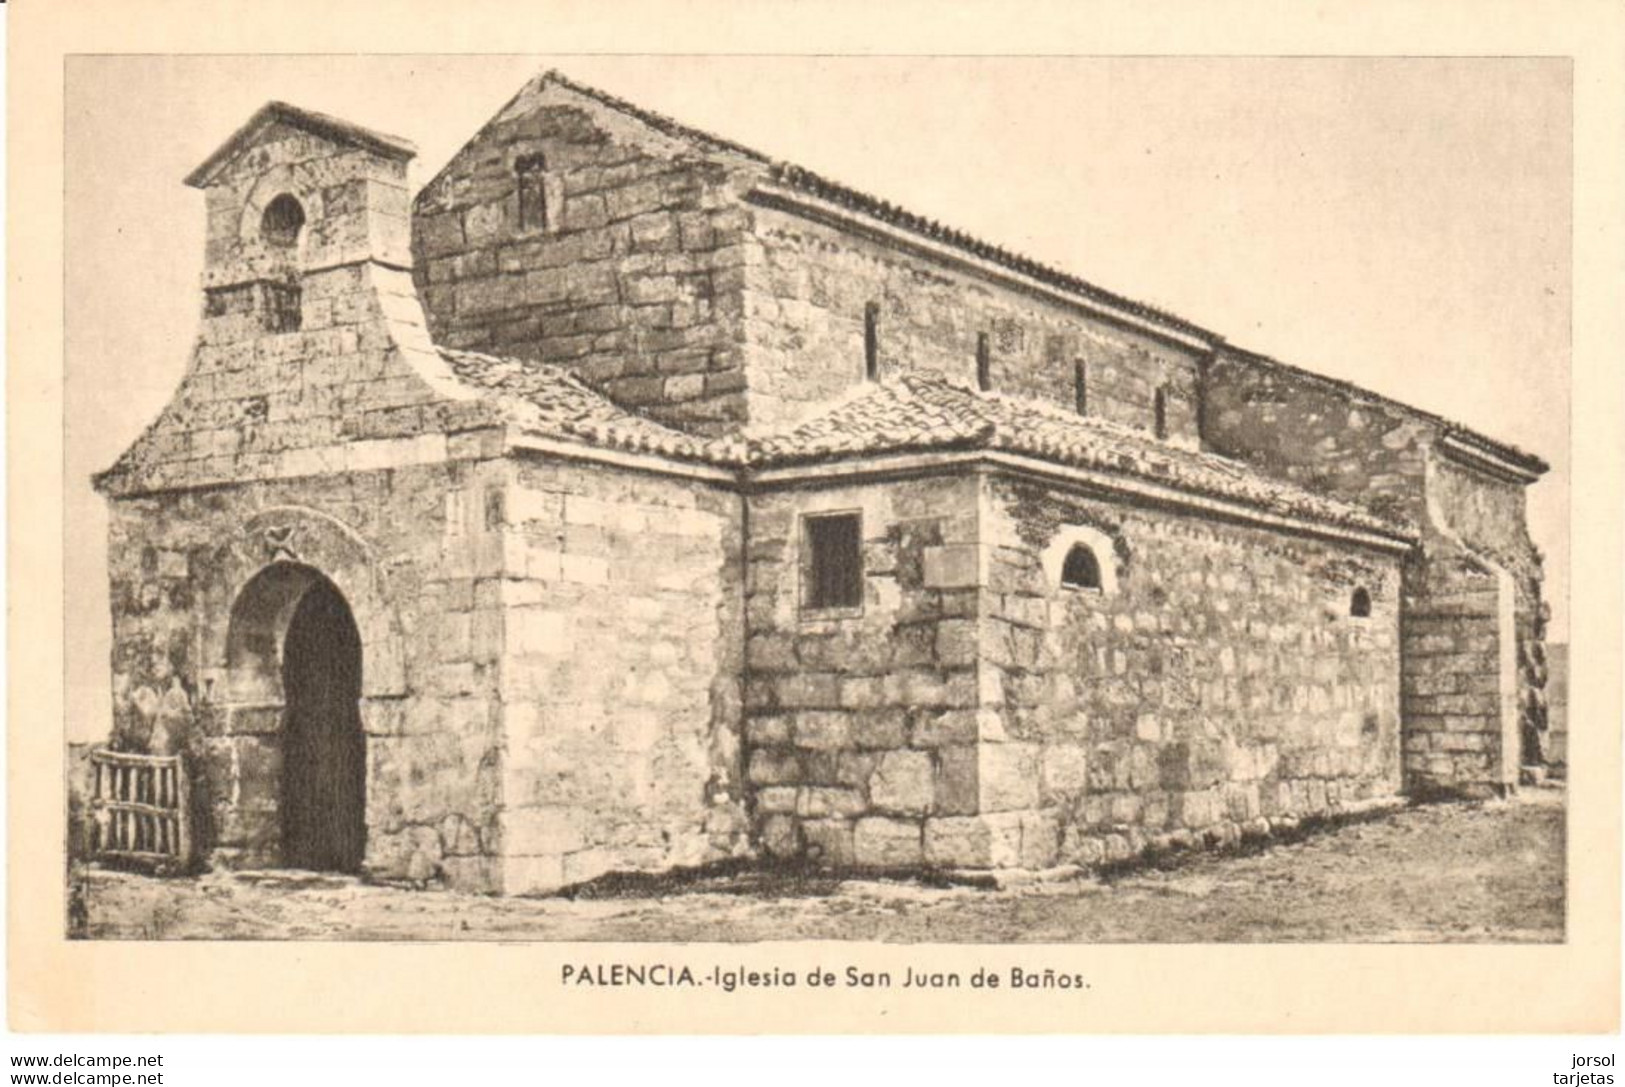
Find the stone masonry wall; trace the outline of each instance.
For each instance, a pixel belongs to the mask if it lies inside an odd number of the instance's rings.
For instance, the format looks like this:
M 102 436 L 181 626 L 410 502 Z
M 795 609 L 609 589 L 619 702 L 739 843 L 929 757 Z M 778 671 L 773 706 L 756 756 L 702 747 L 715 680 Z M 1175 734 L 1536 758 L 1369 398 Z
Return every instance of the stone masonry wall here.
M 797 418 L 812 405 L 864 380 L 865 305 L 878 304 L 879 358 L 882 372 L 923 370 L 975 381 L 979 333 L 987 335 L 993 387 L 1072 408 L 1075 404 L 1074 367 L 1080 360 L 1087 368 L 1088 414 L 1152 431 L 1155 390 L 1166 387 L 1169 440 L 1193 446 L 1199 441 L 1197 353 L 1086 315 L 1078 309 L 1025 294 L 972 273 L 779 210 L 754 207 L 753 257 L 747 268 L 745 320 L 752 421 L 768 423 Z
M 1359 395 L 1357 391 L 1221 351 L 1209 365 L 1204 393 L 1202 435 L 1211 450 L 1251 463 L 1263 472 L 1319 492 L 1424 522 L 1425 447 L 1434 428 L 1378 398 Z
M 982 810 L 995 854 L 1030 865 L 1120 859 L 1150 844 L 1231 839 L 1281 817 L 1320 815 L 1399 791 L 1399 562 L 1367 549 L 1065 494 L 1051 486 L 992 477 L 982 532 L 990 553 L 982 626 L 983 682 L 997 725 L 984 727 Z M 1090 546 L 1104 569 L 1101 590 L 1061 587 L 1060 564 L 1073 542 Z M 1370 618 L 1350 617 L 1354 589 L 1370 593 Z
M 440 873 L 459 888 L 491 889 L 500 845 L 496 642 L 485 636 L 498 613 L 475 586 L 501 574 L 500 537 L 485 533 L 464 490 L 480 494 L 502 448 L 499 412 L 458 385 L 433 347 L 407 271 L 405 163 L 274 123 L 205 180 L 208 222 L 202 313 L 197 343 L 172 401 L 97 485 L 109 497 L 115 745 L 134 750 L 183 750 L 193 755 L 201 846 L 217 863 L 280 864 L 281 638 L 298 596 L 319 576 L 332 580 L 353 611 L 362 640 L 362 725 L 367 738 L 367 870 L 420 880 Z M 265 210 L 282 196 L 299 201 L 305 218 L 297 237 L 280 244 L 263 229 Z
M 909 866 L 924 861 L 924 825 L 933 817 L 976 810 L 977 480 L 967 476 L 780 491 L 750 498 L 745 709 L 747 769 L 753 825 L 761 846 L 771 857 L 804 856 L 834 865 Z M 803 610 L 803 514 L 861 510 L 865 590 L 861 608 L 841 614 Z
M 275 642 L 293 601 L 271 598 L 262 617 L 247 609 L 257 575 L 298 561 L 333 579 L 350 604 L 362 633 L 362 722 L 367 747 L 366 870 L 381 876 L 424 878 L 442 874 L 454 887 L 493 890 L 493 861 L 500 846 L 499 787 L 498 644 L 480 634 L 501 617 L 482 586 L 500 571 L 501 547 L 468 548 L 463 542 L 477 526 L 447 517 L 462 506 L 447 494 L 482 493 L 492 466 L 458 463 L 191 490 L 113 500 L 109 545 L 113 632 L 114 747 L 138 751 L 183 751 L 191 756 L 200 848 L 218 864 L 259 866 L 279 864 L 282 697 Z
M 1542 762 L 1546 730 L 1544 637 L 1547 611 L 1541 597 L 1540 557 L 1528 535 L 1523 485 L 1494 479 L 1453 459 L 1441 448 L 1439 423 L 1375 396 L 1258 361 L 1223 353 L 1210 365 L 1204 401 L 1203 435 L 1212 448 L 1314 489 L 1381 510 L 1402 513 L 1422 527 L 1422 548 L 1406 572 L 1407 725 L 1430 735 L 1411 744 L 1408 772 L 1419 773 L 1425 751 L 1435 771 L 1414 784 L 1428 790 L 1449 784 L 1440 776 L 1449 766 L 1461 774 L 1499 764 L 1499 758 L 1471 759 L 1434 750 L 1434 734 L 1447 729 L 1425 709 L 1435 697 L 1469 699 L 1468 684 L 1490 684 L 1489 674 L 1508 661 L 1520 720 L 1518 743 L 1523 761 Z M 1458 597 L 1462 577 L 1494 578 L 1492 566 L 1512 575 L 1514 648 L 1436 675 L 1443 663 L 1409 658 L 1411 646 L 1436 646 L 1446 637 L 1472 648 L 1492 635 L 1500 605 L 1483 600 L 1468 609 Z M 1477 743 L 1501 745 L 1499 729 L 1486 727 Z M 1440 586 L 1445 599 L 1429 601 L 1430 586 Z M 1499 768 L 1490 784 L 1503 785 Z M 1480 592 L 1498 593 L 1486 583 Z
M 1516 784 L 1517 761 L 1507 759 L 1509 745 L 1517 743 L 1514 674 L 1507 657 L 1511 652 L 1513 592 L 1510 577 L 1458 548 L 1452 556 L 1437 554 L 1408 577 L 1403 622 L 1403 706 L 1405 717 L 1404 762 L 1408 790 L 1420 795 L 1505 789 Z
M 418 195 L 413 218 L 414 270 L 435 339 L 450 346 L 560 363 L 611 398 L 680 428 L 711 432 L 745 421 L 739 323 L 747 217 L 730 190 L 735 169 L 567 88 L 527 88 Z M 517 165 L 538 153 L 545 158 L 546 223 L 521 228 Z
M 1234 839 L 1273 820 L 1325 814 L 1392 797 L 1400 787 L 1399 559 L 1375 551 L 1069 495 L 1049 485 L 972 474 L 758 494 L 751 502 L 746 705 L 747 774 L 758 836 L 768 852 L 840 865 L 1046 866 L 1120 859 L 1154 844 Z M 851 509 L 863 514 L 866 591 L 862 612 L 828 615 L 800 610 L 802 516 Z M 1060 564 L 1070 543 L 1087 540 L 1104 566 L 1106 588 L 1095 591 L 1059 587 Z M 1371 595 L 1369 618 L 1348 614 L 1357 587 Z
M 104 484 L 118 493 L 340 471 L 356 471 L 480 455 L 500 419 L 493 407 L 460 389 L 430 341 L 410 276 L 393 262 L 406 260 L 404 166 L 273 126 L 263 143 L 247 149 L 207 189 L 209 222 L 200 331 L 180 387 L 157 420 L 144 432 Z M 268 246 L 261 229 L 264 208 L 283 195 L 300 200 L 307 220 L 296 245 Z M 280 323 L 272 297 L 291 288 L 290 323 Z
M 750 849 L 742 807 L 739 739 L 743 638 L 740 497 L 714 486 L 611 468 L 529 457 L 508 466 L 505 499 L 491 517 L 504 526 L 505 576 L 492 588 L 503 619 L 504 887 L 509 894 L 545 891 L 586 881 L 612 870 L 664 870 L 737 856 Z
M 1452 535 L 1466 545 L 1479 560 L 1487 559 L 1510 575 L 1514 592 L 1513 621 L 1516 643 L 1516 694 L 1519 720 L 1518 761 L 1528 766 L 1548 762 L 1550 737 L 1547 692 L 1548 669 L 1546 631 L 1549 609 L 1543 597 L 1543 568 L 1541 554 L 1529 535 L 1526 508 L 1526 492 L 1523 485 L 1497 480 L 1441 456 L 1436 458 L 1429 481 L 1432 504 L 1448 525 Z

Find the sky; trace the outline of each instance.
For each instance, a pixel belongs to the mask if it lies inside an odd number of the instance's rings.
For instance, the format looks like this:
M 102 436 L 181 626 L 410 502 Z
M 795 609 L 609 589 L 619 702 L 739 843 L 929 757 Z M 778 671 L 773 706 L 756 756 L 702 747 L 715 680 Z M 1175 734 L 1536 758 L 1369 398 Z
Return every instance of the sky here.
M 1554 639 L 1567 640 L 1572 166 L 1569 64 L 1545 59 L 1008 58 L 287 55 L 70 57 L 66 70 L 66 501 L 69 739 L 105 736 L 110 710 L 104 506 L 87 479 L 116 458 L 169 399 L 184 369 L 201 307 L 203 196 L 180 181 L 264 102 L 279 99 L 411 139 L 419 147 L 413 185 L 423 185 L 534 73 L 549 67 L 674 118 L 782 158 L 1189 319 L 1238 344 L 1444 415 L 1543 456 L 1554 469 L 1529 492 L 1532 534 L 1546 556 Z

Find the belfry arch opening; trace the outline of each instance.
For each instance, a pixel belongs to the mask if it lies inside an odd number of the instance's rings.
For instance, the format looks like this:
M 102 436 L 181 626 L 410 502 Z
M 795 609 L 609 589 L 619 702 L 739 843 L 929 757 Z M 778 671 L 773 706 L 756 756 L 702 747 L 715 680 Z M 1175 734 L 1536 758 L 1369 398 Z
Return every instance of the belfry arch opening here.
M 281 705 L 279 780 L 266 783 L 277 797 L 282 863 L 288 867 L 351 872 L 360 870 L 365 852 L 366 746 L 360 714 L 363 648 L 357 620 L 339 587 L 313 567 L 281 561 L 263 569 L 251 579 L 236 599 L 227 638 L 228 698 L 238 704 Z
M 302 205 L 291 195 L 284 193 L 274 198 L 266 207 L 261 217 L 261 234 L 267 245 L 277 249 L 290 249 L 297 245 L 300 233 L 305 224 L 306 218 Z

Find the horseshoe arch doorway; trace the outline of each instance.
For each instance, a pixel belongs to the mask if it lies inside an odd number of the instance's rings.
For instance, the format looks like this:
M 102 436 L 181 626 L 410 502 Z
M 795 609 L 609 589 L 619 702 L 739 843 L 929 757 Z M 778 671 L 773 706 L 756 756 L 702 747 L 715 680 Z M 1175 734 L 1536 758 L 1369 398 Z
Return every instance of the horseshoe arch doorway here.
M 362 672 L 362 643 L 354 615 L 344 597 L 331 582 L 317 574 L 296 602 L 284 636 L 281 671 L 284 705 L 280 807 L 283 862 L 286 866 L 324 871 L 356 872 L 361 867 L 365 851 L 366 752 L 359 707 Z

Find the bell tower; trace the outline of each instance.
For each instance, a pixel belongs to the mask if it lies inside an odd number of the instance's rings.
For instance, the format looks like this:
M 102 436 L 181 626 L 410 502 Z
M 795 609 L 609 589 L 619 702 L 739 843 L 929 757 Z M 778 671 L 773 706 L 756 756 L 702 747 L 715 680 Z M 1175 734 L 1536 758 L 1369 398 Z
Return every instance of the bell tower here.
M 298 331 L 310 325 L 306 311 L 311 304 L 336 305 L 340 299 L 310 281 L 327 273 L 369 263 L 403 271 L 410 267 L 410 200 L 406 169 L 416 150 L 409 142 L 276 101 L 261 108 L 185 180 L 206 193 L 204 340 L 218 344 Z

